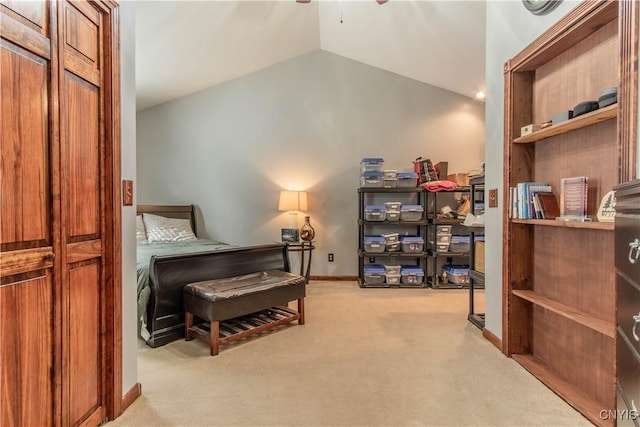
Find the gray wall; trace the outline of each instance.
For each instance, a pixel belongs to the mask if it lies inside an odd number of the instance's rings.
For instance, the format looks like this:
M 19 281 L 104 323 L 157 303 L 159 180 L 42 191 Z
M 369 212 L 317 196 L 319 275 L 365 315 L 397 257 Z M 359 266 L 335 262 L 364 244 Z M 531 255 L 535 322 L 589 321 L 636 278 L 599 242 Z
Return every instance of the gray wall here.
M 499 197 L 499 209 L 485 209 L 486 251 L 486 283 L 485 287 L 486 309 L 486 328 L 498 337 L 502 337 L 502 209 L 504 201 L 502 197 L 503 181 L 503 135 L 504 113 L 503 102 L 504 94 L 503 67 L 505 62 L 516 54 L 577 5 L 577 2 L 565 0 L 554 11 L 544 16 L 536 16 L 527 11 L 520 1 L 488 1 L 486 12 L 486 86 L 487 90 L 486 113 L 486 189 L 497 188 Z
M 122 179 L 135 180 L 136 174 L 136 140 L 135 59 L 135 5 L 130 2 L 120 2 L 121 44 L 120 48 L 121 62 L 121 169 Z M 137 311 L 136 296 L 136 261 L 135 224 L 135 207 L 123 206 L 122 211 L 122 347 L 123 354 L 122 379 L 123 394 L 127 392 L 137 383 L 137 353 L 136 315 Z
M 359 184 L 359 162 L 364 157 L 384 157 L 386 169 L 412 170 L 412 160 L 419 156 L 429 157 L 434 161 L 449 161 L 449 171 L 465 172 L 480 165 L 484 158 L 484 103 L 323 51 L 318 51 L 282 63 L 252 74 L 140 112 L 137 118 L 137 151 L 138 203 L 143 204 L 196 204 L 199 208 L 202 236 L 241 245 L 280 240 L 280 228 L 288 227 L 288 214 L 276 211 L 280 189 L 309 190 L 309 214 L 316 231 L 317 249 L 313 256 L 311 275 L 357 275 L 357 188 Z M 328 252 L 335 253 L 335 262 L 327 263 Z

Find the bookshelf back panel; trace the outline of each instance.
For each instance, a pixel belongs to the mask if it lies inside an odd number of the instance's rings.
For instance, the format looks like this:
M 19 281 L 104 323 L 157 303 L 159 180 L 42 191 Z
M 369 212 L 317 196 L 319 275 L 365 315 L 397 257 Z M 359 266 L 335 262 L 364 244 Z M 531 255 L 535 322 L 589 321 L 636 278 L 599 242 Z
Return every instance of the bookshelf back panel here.
M 535 73 L 535 80 L 533 84 L 533 123 L 541 123 L 549 120 L 555 115 L 563 111 L 572 110 L 574 106 L 583 101 L 597 101 L 600 93 L 603 89 L 617 86 L 619 77 L 618 72 L 618 38 L 617 33 L 618 19 L 607 24 L 587 38 L 538 68 Z
M 589 177 L 588 186 L 589 190 L 587 212 L 594 220 L 602 197 L 618 183 L 618 147 L 616 141 L 617 123 L 615 119 L 582 129 L 577 130 L 569 134 L 560 135 L 535 143 L 535 157 L 534 176 L 532 180 L 549 182 L 560 203 L 560 179 L 577 176 L 585 176 Z
M 615 402 L 615 345 L 613 339 L 537 306 L 533 310 L 533 324 L 532 339 L 533 355 L 541 359 L 556 371 L 566 380 L 573 384 L 585 393 L 607 407 L 601 409 L 613 409 Z
M 533 267 L 533 288 L 536 292 L 573 307 L 598 319 L 615 324 L 615 299 L 614 236 L 612 232 L 601 230 L 578 230 L 566 228 L 534 226 Z

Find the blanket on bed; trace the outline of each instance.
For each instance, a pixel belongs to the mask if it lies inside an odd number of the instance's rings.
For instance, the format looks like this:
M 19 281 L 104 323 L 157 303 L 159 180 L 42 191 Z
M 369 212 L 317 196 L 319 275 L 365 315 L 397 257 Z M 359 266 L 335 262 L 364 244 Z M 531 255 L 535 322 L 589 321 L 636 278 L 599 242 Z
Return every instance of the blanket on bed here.
M 145 316 L 147 307 L 151 293 L 151 288 L 149 276 L 150 260 L 152 256 L 176 255 L 192 253 L 210 252 L 224 248 L 231 248 L 230 244 L 204 239 L 186 241 L 155 243 L 138 243 L 137 248 L 137 310 L 138 318 L 141 322 L 141 327 L 140 332 L 142 337 L 146 339 L 147 332 L 146 327 Z

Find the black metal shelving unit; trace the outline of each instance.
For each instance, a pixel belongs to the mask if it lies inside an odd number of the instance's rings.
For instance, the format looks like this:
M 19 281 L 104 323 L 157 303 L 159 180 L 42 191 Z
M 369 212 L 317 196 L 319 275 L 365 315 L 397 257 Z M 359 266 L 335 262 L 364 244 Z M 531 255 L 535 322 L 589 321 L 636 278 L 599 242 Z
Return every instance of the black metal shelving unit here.
M 470 234 L 469 279 L 469 307 L 468 320 L 478 328 L 483 329 L 485 325 L 485 313 L 476 313 L 475 302 L 475 292 L 479 289 L 484 289 L 485 277 L 484 272 L 476 270 L 476 246 L 475 244 L 476 236 L 484 235 L 484 227 L 469 227 Z M 480 201 L 484 201 L 484 176 L 470 179 L 470 199 L 472 212 L 475 212 L 476 203 Z M 483 198 L 478 198 L 481 194 Z
M 439 274 L 442 264 L 464 264 L 468 263 L 470 251 L 439 251 L 435 242 L 438 226 L 444 225 L 448 225 L 452 226 L 452 234 L 459 235 L 468 235 L 468 230 L 462 224 L 462 219 L 439 217 L 439 213 L 444 204 L 453 204 L 456 193 L 468 194 L 470 190 L 470 186 L 461 186 L 454 190 L 450 191 L 427 192 L 426 203 L 426 207 L 428 227 L 428 238 L 425 243 L 427 250 L 427 270 L 425 270 L 425 280 L 428 286 L 435 289 L 461 289 L 469 287 L 469 283 L 443 283 Z
M 425 260 L 428 255 L 426 251 L 409 253 L 399 251 L 379 253 L 367 252 L 364 245 L 364 236 L 374 229 L 379 230 L 383 229 L 389 232 L 406 232 L 424 238 L 426 247 L 426 227 L 428 222 L 425 218 L 426 214 L 425 201 L 425 192 L 422 187 L 379 188 L 375 187 L 359 187 L 358 192 L 359 199 L 358 238 L 358 263 L 359 267 L 358 280 L 358 285 L 363 288 L 386 288 L 393 287 L 422 288 L 426 287 L 425 280 L 419 284 L 407 284 L 403 283 L 395 284 L 374 284 L 366 283 L 364 279 L 364 267 L 366 263 L 398 264 L 419 265 L 425 273 L 426 279 L 426 265 Z M 399 201 L 405 204 L 415 204 L 423 207 L 423 219 L 418 221 L 369 221 L 364 219 L 365 206 L 369 204 L 381 204 L 377 203 L 368 203 L 376 198 L 386 201 Z

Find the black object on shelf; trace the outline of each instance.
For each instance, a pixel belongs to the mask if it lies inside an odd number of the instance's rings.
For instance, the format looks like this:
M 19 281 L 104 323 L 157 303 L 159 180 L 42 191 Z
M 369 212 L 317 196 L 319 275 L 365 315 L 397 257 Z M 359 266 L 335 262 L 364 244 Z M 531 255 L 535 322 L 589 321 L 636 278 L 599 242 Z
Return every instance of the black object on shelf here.
M 485 325 L 485 313 L 476 313 L 475 304 L 475 291 L 478 289 L 484 289 L 485 277 L 484 272 L 476 270 L 477 266 L 476 259 L 476 243 L 475 245 L 476 236 L 481 234 L 484 235 L 484 229 L 476 227 L 470 227 L 470 252 L 469 263 L 470 267 L 469 272 L 469 307 L 468 320 L 478 328 L 483 329 Z M 478 200 L 484 200 L 484 176 L 470 179 L 470 195 L 471 207 L 475 206 Z M 482 194 L 482 198 L 478 199 L 479 194 Z

